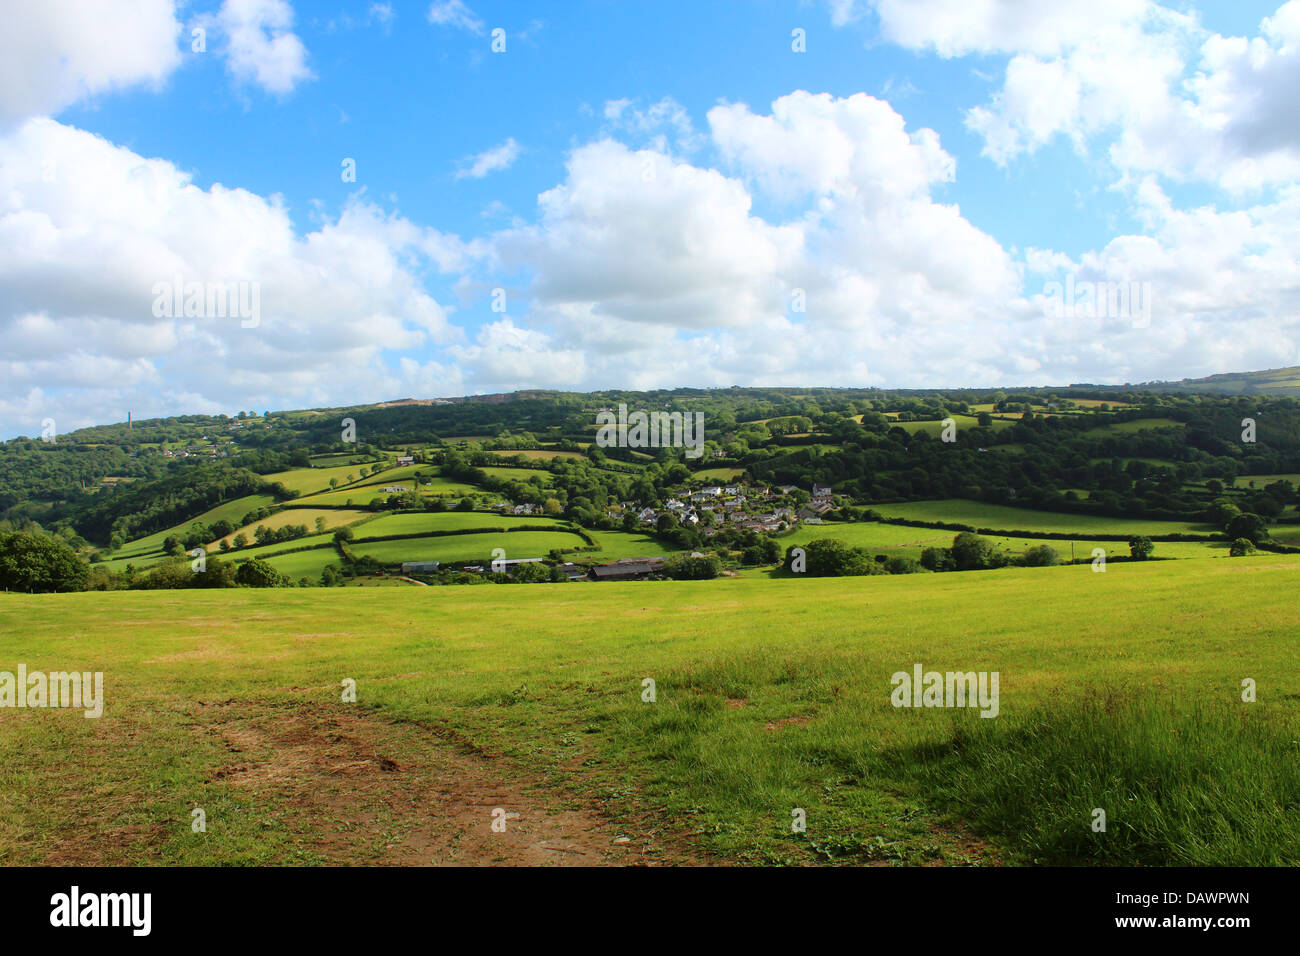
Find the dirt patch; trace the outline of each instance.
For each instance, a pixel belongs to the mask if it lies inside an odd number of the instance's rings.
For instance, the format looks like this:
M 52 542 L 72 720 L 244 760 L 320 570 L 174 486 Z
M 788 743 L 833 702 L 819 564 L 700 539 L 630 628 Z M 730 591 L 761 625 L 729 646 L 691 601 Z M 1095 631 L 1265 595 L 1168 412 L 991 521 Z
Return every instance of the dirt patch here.
M 812 717 L 809 715 L 802 715 L 784 718 L 766 723 L 763 730 L 771 731 L 775 731 L 788 726 L 800 726 L 805 725 L 811 721 Z
M 361 713 L 300 709 L 273 715 L 254 715 L 244 708 L 201 711 L 205 732 L 219 734 L 231 758 L 211 779 L 276 806 L 286 806 L 309 821 L 315 850 L 332 863 L 359 865 L 645 865 L 691 861 L 667 851 L 655 834 L 626 831 L 592 808 L 534 787 L 502 758 L 492 756 L 453 733 L 411 725 L 394 725 Z

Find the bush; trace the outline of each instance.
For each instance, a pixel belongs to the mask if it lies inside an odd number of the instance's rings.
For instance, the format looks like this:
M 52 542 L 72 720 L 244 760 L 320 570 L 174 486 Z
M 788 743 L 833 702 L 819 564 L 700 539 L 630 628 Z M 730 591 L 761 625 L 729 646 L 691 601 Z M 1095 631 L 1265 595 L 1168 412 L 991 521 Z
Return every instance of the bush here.
M 1254 543 L 1247 538 L 1242 537 L 1236 539 L 1230 547 L 1230 556 L 1235 557 L 1247 556 L 1256 550 Z
M 291 583 L 288 578 L 277 571 L 269 564 L 261 559 L 253 558 L 239 565 L 235 575 L 235 582 L 242 586 L 262 588 L 287 586 Z
M 722 568 L 721 562 L 715 554 L 702 557 L 678 557 L 669 562 L 665 569 L 665 573 L 672 578 L 682 580 L 700 580 L 717 578 Z
M 1022 561 L 1024 565 L 1030 567 L 1053 566 L 1060 564 L 1061 560 L 1059 553 L 1049 545 L 1041 545 L 1028 548 L 1023 554 Z
M 1143 536 L 1133 537 L 1129 542 L 1131 557 L 1135 560 L 1144 560 L 1148 559 L 1154 550 L 1154 545 L 1149 537 Z
M 0 532 L 0 587 L 9 590 L 37 593 L 77 591 L 84 589 L 89 575 L 89 567 L 70 546 L 58 539 L 42 533 L 26 532 Z

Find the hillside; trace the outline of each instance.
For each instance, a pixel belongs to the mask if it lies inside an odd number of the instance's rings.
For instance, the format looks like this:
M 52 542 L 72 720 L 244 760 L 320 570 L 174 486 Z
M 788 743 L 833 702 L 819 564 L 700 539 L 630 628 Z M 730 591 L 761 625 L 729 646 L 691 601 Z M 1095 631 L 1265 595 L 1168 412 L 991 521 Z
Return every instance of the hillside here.
M 1300 557 L 1270 555 L 1233 561 L 1199 561 L 981 572 L 945 576 L 940 592 L 928 576 L 441 589 L 383 590 L 0 595 L 0 657 L 111 675 L 103 718 L 52 712 L 47 720 L 0 719 L 1 801 L 10 809 L 0 833 L 0 861 L 11 863 L 181 864 L 534 862 L 1019 863 L 1266 865 L 1300 861 L 1295 740 L 1300 734 L 1300 679 L 1295 668 L 1294 601 Z M 891 674 L 925 669 L 999 672 L 999 720 L 981 720 L 975 712 L 891 707 Z M 489 847 L 484 836 L 494 806 L 522 814 L 507 840 Z M 189 830 L 189 807 L 206 808 L 209 832 L 199 840 Z M 1110 814 L 1106 834 L 1089 829 L 1095 807 Z M 343 679 L 356 680 L 357 703 L 339 702 Z M 1258 702 L 1242 703 L 1243 677 L 1257 684 Z M 806 812 L 807 832 L 791 832 L 793 809 Z M 96 813 L 86 813 L 82 793 L 96 793 Z

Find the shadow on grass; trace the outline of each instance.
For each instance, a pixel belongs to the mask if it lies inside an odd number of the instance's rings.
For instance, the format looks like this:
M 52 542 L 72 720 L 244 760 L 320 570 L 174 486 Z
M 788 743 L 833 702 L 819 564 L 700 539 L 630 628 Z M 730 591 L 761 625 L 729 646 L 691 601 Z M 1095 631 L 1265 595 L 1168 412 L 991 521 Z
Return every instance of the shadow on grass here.
M 951 735 L 939 742 L 889 749 L 881 753 L 882 768 L 929 800 L 966 819 L 976 832 L 997 839 L 1026 862 L 1049 864 L 1258 866 L 1300 864 L 1300 733 L 1294 715 L 1266 711 L 1261 704 L 1182 704 L 1105 691 L 1027 715 L 982 719 L 968 709 L 954 713 Z M 1105 831 L 1094 829 L 1099 810 L 1105 813 Z

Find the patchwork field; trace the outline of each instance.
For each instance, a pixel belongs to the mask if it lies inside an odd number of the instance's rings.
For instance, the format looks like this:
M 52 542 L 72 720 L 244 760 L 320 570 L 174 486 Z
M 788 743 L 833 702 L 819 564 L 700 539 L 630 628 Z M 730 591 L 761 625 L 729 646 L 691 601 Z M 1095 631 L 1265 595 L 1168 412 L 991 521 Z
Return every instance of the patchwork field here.
M 242 527 L 224 538 L 215 540 L 207 545 L 209 552 L 219 548 L 222 540 L 226 541 L 232 545 L 234 537 L 242 532 L 250 541 L 254 540 L 254 530 L 261 525 L 273 530 L 292 525 L 304 525 L 311 531 L 315 531 L 315 522 L 318 517 L 324 519 L 326 530 L 332 530 L 365 517 L 370 513 L 364 511 L 343 509 L 322 509 L 291 507 L 265 518 Z
M 113 560 L 104 562 L 116 572 L 133 563 L 138 567 L 156 562 L 165 556 L 161 545 L 171 535 L 182 535 L 195 521 L 206 524 L 219 520 L 238 522 L 249 512 L 275 503 L 270 495 L 250 495 L 222 503 L 193 519 L 164 530 L 127 543 L 118 551 L 113 553 Z
M 1078 567 L 893 577 L 431 588 L 0 595 L 0 659 L 31 669 L 103 671 L 106 705 L 98 721 L 67 710 L 0 709 L 0 862 L 139 864 L 573 862 L 1254 864 L 1300 864 L 1300 773 L 1293 755 L 1300 723 L 1294 600 L 1300 557 L 1268 555 L 1245 559 L 1113 565 L 1103 575 Z M 1000 673 L 999 718 L 982 721 L 974 710 L 891 707 L 891 673 L 925 669 Z M 521 814 L 508 839 L 491 844 L 488 827 L 494 807 Z M 1091 831 L 1093 808 L 1107 810 L 1108 832 Z M 207 833 L 190 831 L 192 809 L 206 811 Z M 341 702 L 343 680 L 356 680 L 357 703 Z M 1258 702 L 1242 702 L 1243 679 L 1256 682 Z M 791 832 L 794 810 L 806 812 L 807 833 Z
M 868 548 L 875 553 L 919 559 L 922 551 L 928 547 L 946 548 L 951 546 L 957 532 L 869 522 L 833 523 L 803 526 L 779 540 L 783 548 L 825 538 L 840 539 L 851 546 Z M 1094 549 L 1101 548 L 1109 557 L 1130 555 L 1130 549 L 1126 542 L 1092 540 L 1084 536 L 1068 540 L 985 535 L 998 549 L 1017 555 L 1032 547 L 1047 545 L 1055 549 L 1063 560 L 1069 561 L 1072 554 L 1078 558 L 1091 558 Z M 1159 542 L 1155 545 L 1154 558 L 1198 558 L 1227 556 L 1230 542 Z
M 1218 528 L 1205 523 L 1149 520 L 1049 512 L 988 504 L 960 499 L 873 505 L 871 509 L 884 516 L 913 520 L 955 523 L 998 530 L 1135 535 L 1184 534 L 1210 534 L 1218 532 Z
M 494 549 L 504 549 L 506 559 L 544 557 L 553 549 L 572 549 L 586 546 L 586 542 L 576 534 L 565 532 L 520 531 L 504 532 L 385 541 L 355 541 L 350 548 L 358 555 L 371 557 L 382 563 L 437 560 L 447 562 L 490 561 Z

